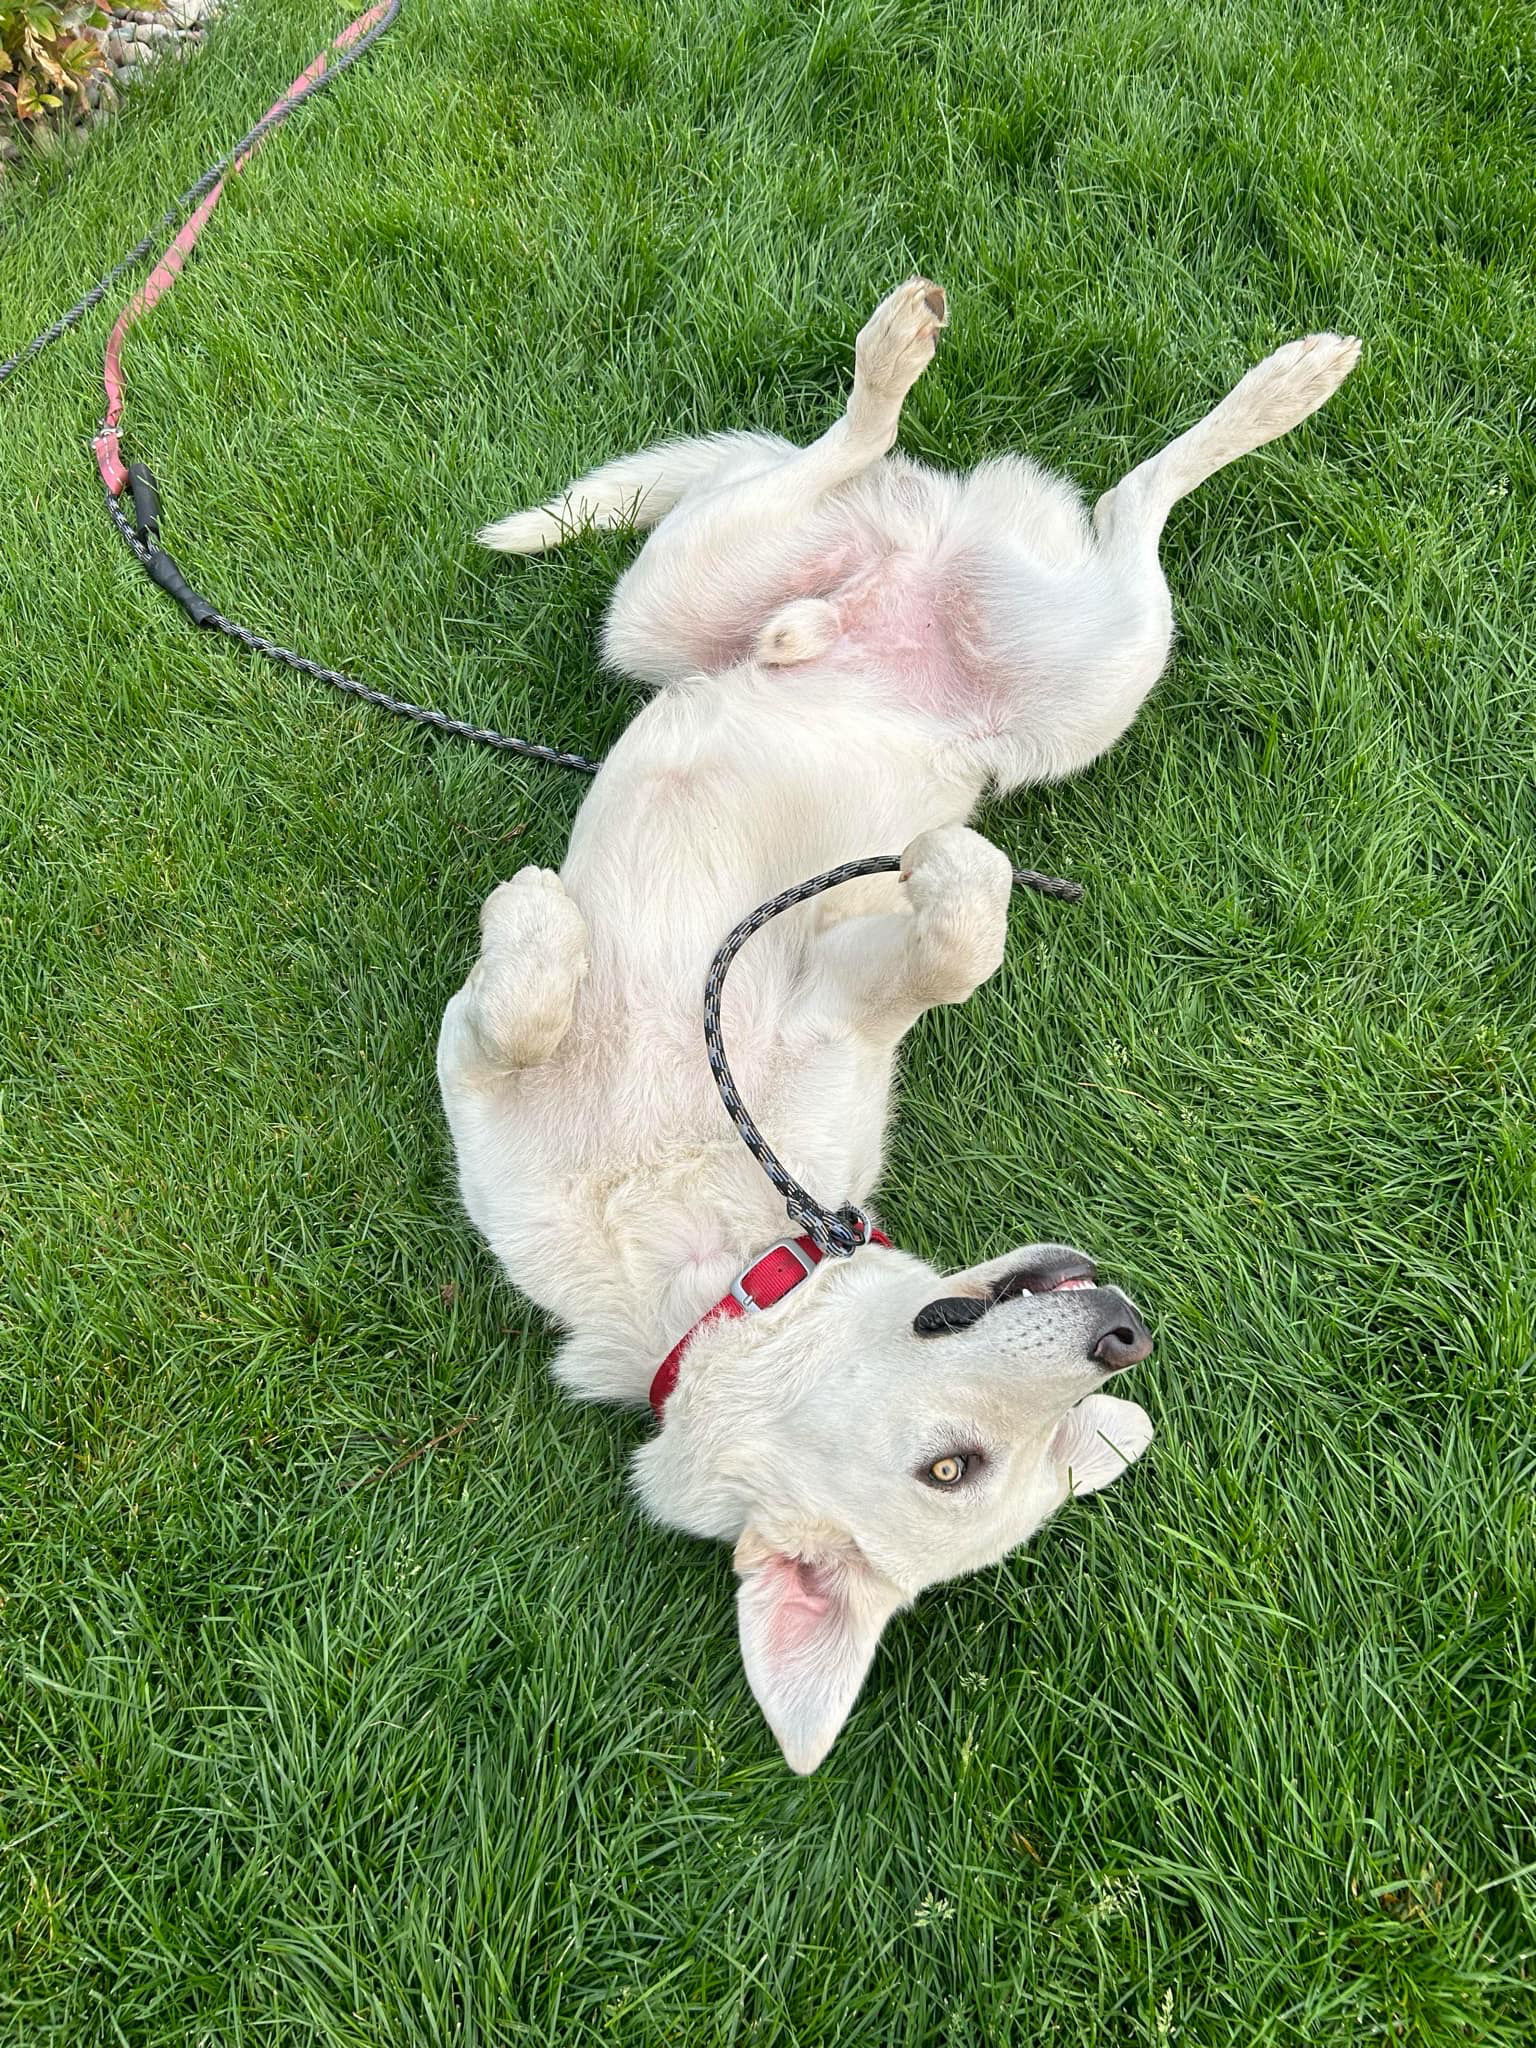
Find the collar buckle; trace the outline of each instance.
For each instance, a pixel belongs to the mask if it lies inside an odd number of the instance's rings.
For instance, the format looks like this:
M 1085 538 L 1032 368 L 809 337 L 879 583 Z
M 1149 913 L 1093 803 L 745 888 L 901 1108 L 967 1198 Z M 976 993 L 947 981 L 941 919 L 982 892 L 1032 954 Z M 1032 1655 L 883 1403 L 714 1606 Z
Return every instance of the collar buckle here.
M 728 1290 L 728 1299 L 734 1299 L 743 1315 L 760 1313 L 765 1305 L 747 1291 L 746 1283 L 754 1272 L 777 1253 L 786 1252 L 798 1262 L 802 1270 L 801 1278 L 808 1278 L 815 1270 L 818 1261 L 811 1256 L 797 1238 L 784 1238 L 771 1245 L 737 1276 Z

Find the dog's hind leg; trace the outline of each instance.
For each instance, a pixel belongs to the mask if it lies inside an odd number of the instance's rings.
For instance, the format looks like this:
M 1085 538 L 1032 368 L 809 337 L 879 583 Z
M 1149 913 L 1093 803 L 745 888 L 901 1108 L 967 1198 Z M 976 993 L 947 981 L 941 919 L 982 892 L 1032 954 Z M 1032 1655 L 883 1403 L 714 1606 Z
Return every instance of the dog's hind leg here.
M 992 772 L 1001 788 L 1071 774 L 1097 758 L 1126 731 L 1164 669 L 1173 636 L 1172 608 L 1159 557 L 1159 540 L 1171 507 L 1218 469 L 1285 433 L 1322 405 L 1354 367 L 1360 343 L 1330 334 L 1291 343 L 1254 367 L 1208 415 L 1102 497 L 1080 532 L 1075 556 L 1064 514 L 1042 527 L 1042 486 L 1025 471 L 985 464 L 963 500 L 974 525 L 962 538 L 965 588 L 982 626 L 980 641 L 993 694 Z M 1015 508 L 1004 502 L 1009 488 L 1016 492 Z
M 691 490 L 712 485 L 724 475 L 766 468 L 796 452 L 790 443 L 777 436 L 742 432 L 670 441 L 611 461 L 571 484 L 540 507 L 520 511 L 481 529 L 477 536 L 484 546 L 499 552 L 529 554 L 555 547 L 571 534 L 586 529 L 651 528 Z
M 481 910 L 481 952 L 465 983 L 446 1008 L 438 1044 L 438 1077 L 451 1118 L 453 1098 L 547 1061 L 557 1051 L 569 1027 L 576 995 L 589 964 L 587 923 L 553 871 L 528 866 L 493 892 Z
M 1105 547 L 1154 548 L 1172 506 L 1219 469 L 1288 432 L 1324 404 L 1353 369 L 1361 348 L 1358 339 L 1323 332 L 1288 344 L 1257 364 L 1205 418 L 1131 473 L 1098 501 L 1093 514 L 1096 531 Z
M 904 398 L 933 357 L 938 333 L 948 318 L 942 289 L 919 278 L 900 287 L 881 303 L 856 339 L 854 383 L 842 418 L 806 449 L 785 448 L 781 458 L 764 466 L 748 452 L 707 487 L 688 494 L 658 528 L 615 590 L 605 632 L 605 656 L 613 668 L 660 685 L 744 659 L 770 617 L 791 603 L 818 597 L 839 580 L 838 549 L 846 551 L 847 533 L 827 506 L 830 495 L 881 460 L 895 442 Z M 803 614 L 786 631 L 785 646 L 761 649 L 765 660 L 803 659 L 808 624 L 813 648 L 823 635 Z

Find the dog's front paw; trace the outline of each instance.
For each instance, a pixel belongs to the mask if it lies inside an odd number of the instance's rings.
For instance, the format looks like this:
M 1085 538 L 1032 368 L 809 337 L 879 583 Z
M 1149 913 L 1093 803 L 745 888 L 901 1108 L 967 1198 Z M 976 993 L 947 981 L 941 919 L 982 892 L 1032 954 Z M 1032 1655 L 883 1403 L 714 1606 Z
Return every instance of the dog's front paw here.
M 913 907 L 920 915 L 942 907 L 948 899 L 968 897 L 1006 908 L 1012 881 L 1012 865 L 1007 855 L 971 828 L 961 825 L 950 825 L 927 830 L 909 843 L 902 853 L 901 880 L 907 887 Z
M 468 1016 L 483 1051 L 502 1069 L 533 1066 L 553 1056 L 569 1026 L 576 994 L 589 966 L 589 942 L 586 922 L 555 871 L 529 866 L 498 886 L 485 901 L 481 913 L 481 951 L 464 987 Z
M 556 871 L 529 865 L 496 887 L 481 906 L 480 921 L 483 947 L 488 951 L 513 949 L 523 952 L 543 944 L 566 950 L 578 935 L 584 944 L 585 928 Z
M 901 874 L 918 927 L 917 933 L 933 1000 L 961 1001 L 1000 966 L 1006 940 L 1008 910 L 1012 887 L 1012 865 L 1007 855 L 969 827 L 954 825 L 932 829 L 916 837 L 903 852 Z

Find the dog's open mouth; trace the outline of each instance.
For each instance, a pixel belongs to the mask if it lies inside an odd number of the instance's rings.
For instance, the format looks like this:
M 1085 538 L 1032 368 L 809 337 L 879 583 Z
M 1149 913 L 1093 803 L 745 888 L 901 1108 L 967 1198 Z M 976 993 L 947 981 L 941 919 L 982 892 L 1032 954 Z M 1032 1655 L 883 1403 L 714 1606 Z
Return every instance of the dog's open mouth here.
M 1098 1285 L 1097 1269 L 1086 1259 L 1061 1259 L 1048 1265 L 1015 1269 L 993 1284 L 987 1297 L 988 1305 L 996 1305 L 1026 1293 L 1037 1294 L 1092 1288 Z
M 992 1308 L 1026 1294 L 1039 1294 L 1095 1288 L 1099 1282 L 1096 1268 L 1084 1258 L 1060 1259 L 1045 1265 L 1018 1267 L 995 1282 L 984 1296 L 947 1296 L 929 1303 L 915 1316 L 913 1328 L 916 1335 L 933 1336 L 973 1326 Z

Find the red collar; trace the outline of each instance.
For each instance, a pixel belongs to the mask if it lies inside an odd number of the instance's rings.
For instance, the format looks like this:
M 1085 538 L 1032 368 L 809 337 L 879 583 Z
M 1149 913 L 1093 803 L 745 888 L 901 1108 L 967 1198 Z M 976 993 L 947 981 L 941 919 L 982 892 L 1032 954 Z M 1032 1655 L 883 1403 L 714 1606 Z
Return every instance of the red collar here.
M 652 1379 L 648 1400 L 659 1423 L 666 1401 L 675 1387 L 683 1356 L 693 1339 L 704 1326 L 720 1317 L 735 1319 L 772 1307 L 810 1276 L 824 1255 L 811 1237 L 805 1235 L 776 1242 L 739 1276 L 726 1295 L 693 1324 L 663 1361 Z M 866 1241 L 889 1247 L 891 1242 L 880 1230 L 871 1227 Z

